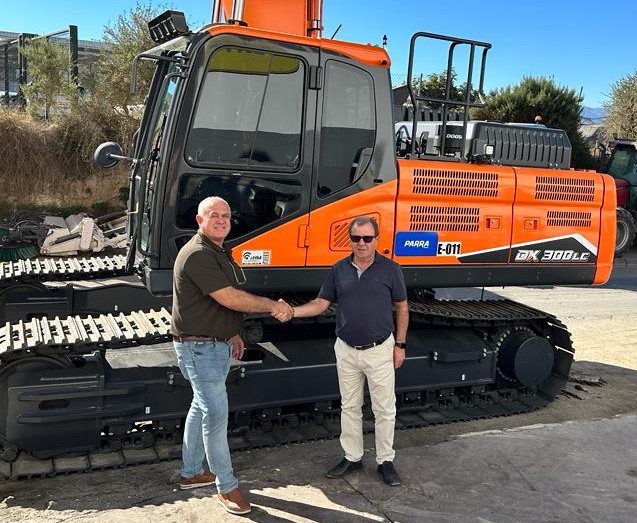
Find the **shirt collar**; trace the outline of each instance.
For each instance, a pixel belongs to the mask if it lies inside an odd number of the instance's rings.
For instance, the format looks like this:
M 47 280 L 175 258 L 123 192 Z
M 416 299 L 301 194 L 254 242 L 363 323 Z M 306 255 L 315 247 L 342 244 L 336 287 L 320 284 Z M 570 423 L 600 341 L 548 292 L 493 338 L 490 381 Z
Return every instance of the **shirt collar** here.
M 349 256 L 349 261 L 351 265 L 355 266 L 354 253 L 352 252 Z M 374 251 L 374 258 L 368 268 L 376 262 L 379 254 L 378 251 Z
M 198 230 L 196 234 L 200 237 L 201 241 L 206 245 L 210 247 L 217 252 L 221 252 L 226 254 L 231 255 L 231 249 L 227 247 L 224 242 L 222 247 L 213 242 L 204 234 Z

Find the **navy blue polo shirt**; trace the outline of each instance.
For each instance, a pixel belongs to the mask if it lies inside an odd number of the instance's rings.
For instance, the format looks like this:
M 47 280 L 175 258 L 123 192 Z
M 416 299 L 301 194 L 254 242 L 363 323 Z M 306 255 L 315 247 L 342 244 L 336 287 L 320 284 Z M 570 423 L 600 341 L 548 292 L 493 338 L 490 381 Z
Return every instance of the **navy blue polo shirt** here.
M 393 302 L 407 300 L 407 295 L 405 283 L 400 265 L 376 251 L 373 263 L 358 278 L 358 272 L 353 263 L 353 254 L 335 264 L 328 274 L 319 292 L 318 297 L 337 304 L 336 335 L 349 345 L 365 345 L 389 336 L 394 330 Z

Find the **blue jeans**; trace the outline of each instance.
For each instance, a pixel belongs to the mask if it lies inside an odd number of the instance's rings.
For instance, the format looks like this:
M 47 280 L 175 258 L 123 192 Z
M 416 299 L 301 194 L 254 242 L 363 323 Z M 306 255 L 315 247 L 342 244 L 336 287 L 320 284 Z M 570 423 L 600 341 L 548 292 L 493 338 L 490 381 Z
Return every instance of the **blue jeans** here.
M 206 456 L 210 469 L 216 476 L 216 485 L 219 493 L 226 493 L 238 487 L 238 482 L 233 473 L 227 437 L 228 409 L 228 401 L 225 381 L 230 368 L 231 343 L 225 342 L 189 341 L 191 342 L 173 342 L 179 367 L 183 375 L 191 384 L 193 397 L 186 421 L 183 442 L 181 476 L 188 478 L 203 473 L 203 461 Z

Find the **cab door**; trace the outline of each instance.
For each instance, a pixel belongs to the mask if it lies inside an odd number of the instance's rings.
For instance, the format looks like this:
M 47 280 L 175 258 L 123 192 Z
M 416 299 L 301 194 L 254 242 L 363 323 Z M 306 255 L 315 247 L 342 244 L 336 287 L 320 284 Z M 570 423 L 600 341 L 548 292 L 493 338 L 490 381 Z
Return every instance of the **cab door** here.
M 393 245 L 394 209 L 397 187 L 397 175 L 393 151 L 393 140 L 390 87 L 387 69 L 367 66 L 329 51 L 321 50 L 322 85 L 317 111 L 316 140 L 310 197 L 310 213 L 307 237 L 307 267 L 327 267 L 350 254 L 349 225 L 353 218 L 363 215 L 374 217 L 378 223 L 380 231 L 378 248 L 381 253 L 390 254 Z
M 308 186 L 311 180 L 317 94 L 311 80 L 316 76 L 319 52 L 316 47 L 246 36 L 239 39 L 231 35 L 220 34 L 212 37 L 195 55 L 181 114 L 181 120 L 172 143 L 176 176 L 169 174 L 164 222 L 166 258 L 171 261 L 196 228 L 195 215 L 200 201 L 209 196 L 220 196 L 228 202 L 232 211 L 231 231 L 226 240 L 237 260 L 249 274 L 250 283 L 263 280 L 269 271 L 284 267 L 305 266 L 306 250 L 302 235 L 307 224 L 310 205 Z

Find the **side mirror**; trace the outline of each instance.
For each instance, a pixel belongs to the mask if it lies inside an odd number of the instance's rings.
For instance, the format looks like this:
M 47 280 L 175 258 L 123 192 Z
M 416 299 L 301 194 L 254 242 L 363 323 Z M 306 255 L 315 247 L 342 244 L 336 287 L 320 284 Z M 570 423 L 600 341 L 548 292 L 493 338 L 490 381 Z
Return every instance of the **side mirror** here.
M 94 154 L 94 162 L 101 167 L 108 168 L 115 166 L 120 160 L 133 161 L 135 160 L 129 157 L 123 156 L 123 152 L 120 145 L 114 142 L 105 142 L 98 146 Z

